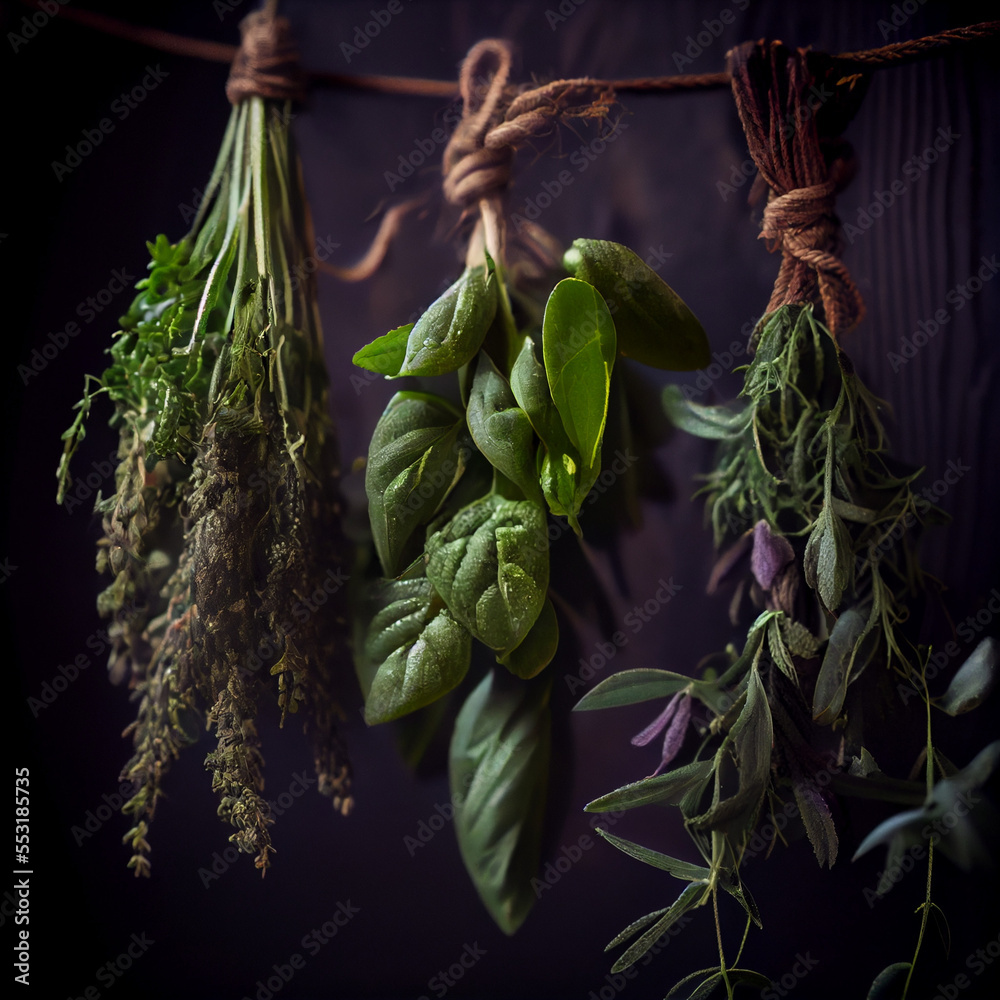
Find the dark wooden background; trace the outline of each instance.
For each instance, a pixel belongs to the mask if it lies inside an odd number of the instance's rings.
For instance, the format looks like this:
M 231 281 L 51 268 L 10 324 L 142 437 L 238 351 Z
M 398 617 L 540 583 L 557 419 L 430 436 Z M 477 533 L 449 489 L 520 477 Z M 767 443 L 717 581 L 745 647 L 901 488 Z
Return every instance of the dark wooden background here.
M 92 548 L 101 528 L 85 504 L 70 513 L 53 503 L 60 439 L 87 372 L 96 372 L 130 293 L 122 293 L 26 386 L 16 370 L 122 268 L 138 277 L 147 263 L 145 240 L 185 233 L 184 209 L 208 178 L 229 111 L 223 92 L 227 69 L 105 37 L 57 16 L 15 53 L 6 35 L 20 30 L 24 6 L 2 5 L 5 193 L 0 254 L 4 286 L 7 540 L 0 554 L 10 572 L 0 590 L 8 605 L 12 764 L 31 767 L 33 806 L 32 954 L 37 996 L 78 997 L 91 987 L 114 996 L 248 998 L 297 951 L 307 960 L 279 997 L 433 997 L 431 978 L 476 944 L 486 953 L 449 993 L 455 997 L 661 996 L 680 976 L 715 961 L 711 914 L 704 912 L 632 980 L 609 979 L 604 944 L 634 918 L 673 901 L 676 882 L 598 843 L 542 897 L 516 937 L 506 939 L 483 913 L 448 826 L 412 857 L 404 844 L 449 796 L 434 757 L 416 778 L 401 763 L 390 729 L 365 730 L 354 693 L 347 730 L 357 772 L 355 813 L 343 820 L 316 794 L 297 799 L 273 830 L 278 853 L 264 882 L 243 856 L 207 888 L 198 873 L 228 846 L 197 748 L 178 760 L 152 830 L 153 878 L 136 882 L 126 870 L 125 820 L 116 815 L 78 845 L 72 831 L 114 791 L 129 748 L 119 735 L 133 716 L 125 692 L 108 684 L 101 657 L 35 719 L 26 704 L 99 630 Z M 945 587 L 944 604 L 956 623 L 985 609 L 1000 585 L 997 523 L 1000 281 L 989 282 L 958 310 L 950 294 L 1000 251 L 996 48 L 878 72 L 847 136 L 856 148 L 858 173 L 837 206 L 847 224 L 899 179 L 906 189 L 870 228 L 847 243 L 844 258 L 865 297 L 869 316 L 845 345 L 867 385 L 893 405 L 893 451 L 937 481 L 953 463 L 969 470 L 938 501 L 955 519 L 926 539 L 926 565 Z M 677 73 L 674 55 L 726 9 L 735 17 L 685 71 L 718 71 L 731 44 L 763 37 L 834 52 L 857 50 L 973 22 L 989 15 L 983 4 L 687 0 L 669 3 L 586 0 L 562 22 L 549 24 L 549 2 L 409 2 L 348 65 L 341 47 L 383 2 L 317 2 L 286 4 L 308 68 L 449 78 L 476 39 L 502 35 L 517 47 L 513 79 Z M 778 263 L 756 238 L 760 220 L 745 204 L 749 183 L 725 199 L 718 189 L 748 157 L 729 92 L 672 95 L 624 96 L 621 137 L 580 173 L 571 155 L 596 134 L 563 130 L 553 146 L 519 154 L 509 203 L 515 212 L 566 168 L 575 179 L 538 221 L 562 241 L 585 235 L 625 242 L 643 256 L 662 247 L 662 275 L 695 310 L 721 353 L 765 307 Z M 700 503 L 688 500 L 712 453 L 703 443 L 677 434 L 656 453 L 672 498 L 644 508 L 644 526 L 591 555 L 610 593 L 604 618 L 592 615 L 586 594 L 556 665 L 555 813 L 545 860 L 589 831 L 583 803 L 654 768 L 657 751 L 628 746 L 655 707 L 571 717 L 567 677 L 670 577 L 682 589 L 599 676 L 621 667 L 659 666 L 682 671 L 734 638 L 722 600 L 703 596 L 712 556 Z M 887 812 L 847 808 L 841 857 L 833 873 L 819 871 L 804 840 L 779 849 L 781 865 L 754 860 L 746 876 L 764 914 L 765 933 L 751 933 L 744 962 L 778 979 L 808 952 L 818 963 L 793 996 L 860 998 L 883 965 L 911 957 L 924 875 L 914 871 L 873 909 L 863 899 L 885 860 L 881 851 L 849 863 L 859 839 Z M 384 175 L 445 121 L 446 100 L 326 90 L 315 93 L 295 122 L 317 236 L 338 244 L 333 262 L 350 263 L 366 249 L 383 203 L 437 186 L 437 156 L 390 194 Z M 393 385 L 351 382 L 353 351 L 426 306 L 457 273 L 460 254 L 439 235 L 438 197 L 426 218 L 408 222 L 378 276 L 359 286 L 321 279 L 320 303 L 345 467 L 361 454 Z M 995 881 L 940 864 L 934 892 L 953 925 L 950 956 L 930 934 L 916 997 L 930 997 L 965 969 L 966 958 L 1000 933 Z M 233 42 L 247 4 L 95 2 L 86 6 L 192 36 Z M 262 723 L 269 795 L 283 792 L 309 763 L 307 743 L 293 730 L 278 733 L 273 715 Z M 673 812 L 651 809 L 624 816 L 614 831 L 672 854 L 692 855 Z M 962 765 L 997 733 L 996 698 L 979 712 L 936 730 L 944 751 Z M 71 175 L 57 182 L 51 164 L 103 117 L 116 127 Z M 949 322 L 897 372 L 888 354 L 942 308 Z M 360 912 L 314 957 L 300 942 L 349 900 Z M 77 467 L 104 459 L 116 444 L 98 402 Z M 168 75 L 125 120 L 108 111 L 120 93 L 140 84 L 150 65 Z M 113 987 L 96 974 L 144 932 L 155 943 Z M 908 732 L 879 733 L 886 759 L 906 771 L 919 745 Z M 952 142 L 918 177 L 908 167 L 943 131 Z M 738 391 L 739 379 L 724 375 L 701 400 L 724 400 Z M 363 516 L 360 476 L 347 477 L 355 520 Z M 943 614 L 928 619 L 927 639 L 949 639 Z M 916 11 L 887 36 L 879 25 L 905 9 Z M 991 996 L 989 971 L 962 995 Z M 739 939 L 737 917 L 722 911 L 729 940 Z M 568 537 L 552 550 L 571 556 Z

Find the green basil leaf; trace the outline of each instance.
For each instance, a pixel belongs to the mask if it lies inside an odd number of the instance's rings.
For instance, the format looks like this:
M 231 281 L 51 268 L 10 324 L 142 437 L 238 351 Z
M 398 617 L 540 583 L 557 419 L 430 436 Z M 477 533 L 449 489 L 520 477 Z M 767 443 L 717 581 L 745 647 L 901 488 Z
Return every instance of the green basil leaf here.
M 386 581 L 379 596 L 383 606 L 370 621 L 364 645 L 364 656 L 371 662 L 380 663 L 366 698 L 365 720 L 370 725 L 386 722 L 428 705 L 458 685 L 467 673 L 471 657 L 471 637 L 468 631 L 454 619 L 427 579 Z
M 559 635 L 558 623 L 551 600 L 547 598 L 537 619 L 520 644 L 499 660 L 511 673 L 524 679 L 529 679 L 537 675 L 554 657 L 558 647 Z
M 698 404 L 685 399 L 681 387 L 674 385 L 669 385 L 664 388 L 662 396 L 664 408 L 671 422 L 677 427 L 691 434 L 705 439 L 718 440 L 737 438 L 749 428 L 752 422 L 754 407 L 750 405 L 739 411 L 734 411 L 726 406 L 713 406 Z
M 551 396 L 570 440 L 588 467 L 597 465 L 607 414 L 611 372 L 616 354 L 615 326 L 600 293 L 586 282 L 568 277 L 557 284 L 548 298 L 543 319 L 543 358 Z
M 511 935 L 520 926 L 536 899 L 531 879 L 538 870 L 548 777 L 551 731 L 548 683 L 523 683 L 494 670 L 471 692 L 456 720 L 450 748 L 450 784 L 456 805 L 454 823 L 463 862 L 486 909 L 504 932 Z
M 711 361 L 709 341 L 701 324 L 682 300 L 650 267 L 628 248 L 608 241 L 577 239 L 564 256 L 564 263 L 570 273 L 594 286 L 603 296 L 613 317 L 618 339 L 618 350 L 624 355 L 656 368 L 671 370 L 693 370 L 706 367 Z
M 355 353 L 352 360 L 356 366 L 389 377 L 397 376 L 403 364 L 409 335 L 415 324 L 411 323 L 397 328 L 378 338 Z
M 492 495 L 466 507 L 426 540 L 427 576 L 444 599 L 452 613 L 479 640 L 494 649 L 506 653 L 520 644 L 540 614 L 545 601 L 549 578 L 548 541 L 544 511 L 531 501 L 513 501 Z
M 398 375 L 430 376 L 456 371 L 471 360 L 479 349 L 493 320 L 497 306 L 496 282 L 488 279 L 484 266 L 466 269 L 458 280 L 426 310 L 409 333 L 404 361 Z
M 620 671 L 602 681 L 580 699 L 572 711 L 583 711 L 628 705 L 662 698 L 675 693 L 692 684 L 692 678 L 669 671 L 650 668 L 639 668 Z
M 365 482 L 373 539 L 386 576 L 395 575 L 408 541 L 419 526 L 430 521 L 463 472 L 471 452 L 460 413 L 442 398 L 423 393 L 399 392 L 390 400 L 376 427 L 371 440 Z
M 536 461 L 536 438 L 527 414 L 519 407 L 507 381 L 485 353 L 481 351 L 468 400 L 467 419 L 472 437 L 481 452 L 504 476 L 520 488 L 525 497 L 541 505 L 542 495 L 539 485 Z

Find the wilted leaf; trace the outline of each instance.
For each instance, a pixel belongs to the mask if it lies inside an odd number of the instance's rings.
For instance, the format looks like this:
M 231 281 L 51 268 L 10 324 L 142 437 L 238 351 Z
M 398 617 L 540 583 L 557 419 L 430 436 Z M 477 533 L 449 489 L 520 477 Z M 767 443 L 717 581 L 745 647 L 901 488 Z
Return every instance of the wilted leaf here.
M 829 806 L 819 789 L 813 784 L 807 781 L 796 781 L 793 786 L 794 794 L 806 832 L 820 866 L 832 867 L 837 858 L 839 841 Z
M 491 672 L 470 695 L 456 719 L 450 752 L 450 786 L 457 799 L 454 822 L 463 862 L 487 910 L 505 933 L 512 934 L 523 921 L 537 897 L 530 883 L 538 868 L 546 795 L 550 748 L 549 684 L 514 680 L 503 684 L 503 673 Z
M 845 700 L 847 688 L 860 674 L 873 650 L 874 643 L 872 637 L 877 638 L 876 627 L 872 613 L 867 616 L 857 608 L 849 608 L 838 619 L 832 631 L 816 683 L 813 700 L 813 717 L 820 725 L 831 725 L 839 716 Z
M 622 354 L 652 367 L 669 370 L 693 370 L 707 366 L 711 360 L 709 343 L 701 324 L 682 300 L 641 258 L 624 246 L 608 241 L 577 239 L 564 256 L 564 264 L 569 272 L 594 286 L 605 299 L 613 317 L 618 337 L 618 349 Z

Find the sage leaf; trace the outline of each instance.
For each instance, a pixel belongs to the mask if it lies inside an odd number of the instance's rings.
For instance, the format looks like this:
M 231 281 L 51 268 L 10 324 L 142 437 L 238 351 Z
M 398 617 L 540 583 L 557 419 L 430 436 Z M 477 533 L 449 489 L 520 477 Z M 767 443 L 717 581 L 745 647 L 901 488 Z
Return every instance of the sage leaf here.
M 456 371 L 471 360 L 478 351 L 494 318 L 497 306 L 496 282 L 489 279 L 483 266 L 466 269 L 458 280 L 433 303 L 417 321 L 408 335 L 404 360 L 398 375 L 431 376 Z
M 662 399 L 665 410 L 671 422 L 677 427 L 697 437 L 713 440 L 736 439 L 748 430 L 752 422 L 754 409 L 752 404 L 737 412 L 725 406 L 713 406 L 694 403 L 684 398 L 681 386 L 669 385 L 663 389 Z
M 841 615 L 832 629 L 827 647 L 817 679 L 813 697 L 813 719 L 821 725 L 832 725 L 840 714 L 846 697 L 847 688 L 860 674 L 873 650 L 874 642 L 868 636 L 877 637 L 876 627 L 873 617 L 856 608 L 850 608 Z
M 652 367 L 669 370 L 692 370 L 706 367 L 711 361 L 709 341 L 701 324 L 680 297 L 634 252 L 619 244 L 602 240 L 576 239 L 564 257 L 564 264 L 570 273 L 594 286 L 603 296 L 613 317 L 618 337 L 618 349 L 622 354 Z
M 570 440 L 587 466 L 596 466 L 607 415 L 611 373 L 616 353 L 615 326 L 600 293 L 585 281 L 568 277 L 557 284 L 548 298 L 543 319 L 543 353 L 545 369 L 551 396 Z
M 461 414 L 442 398 L 425 393 L 399 392 L 391 399 L 375 428 L 370 445 L 365 481 L 373 539 L 386 576 L 395 575 L 409 540 L 418 527 L 430 521 L 462 474 L 471 453 Z
M 715 770 L 715 761 L 710 759 L 693 762 L 656 777 L 648 778 L 625 785 L 590 802 L 584 807 L 586 812 L 608 812 L 633 808 L 654 802 L 664 802 L 676 806 L 688 792 L 705 784 Z
M 478 448 L 494 467 L 521 489 L 525 497 L 541 505 L 543 497 L 539 484 L 536 457 L 537 444 L 533 428 L 525 411 L 520 408 L 507 381 L 485 353 L 481 351 L 472 384 L 467 407 L 467 421 L 472 436 Z
M 824 503 L 810 535 L 803 558 L 804 575 L 807 583 L 812 589 L 817 590 L 825 606 L 829 611 L 834 612 L 839 608 L 844 590 L 850 585 L 853 562 L 850 534 L 843 521 L 832 509 L 832 503 Z
M 529 679 L 535 676 L 551 662 L 558 648 L 559 634 L 558 623 L 551 600 L 547 598 L 537 619 L 521 643 L 499 660 L 511 673 L 524 679 Z
M 515 933 L 537 898 L 531 881 L 538 868 L 550 753 L 549 683 L 524 683 L 512 679 L 505 683 L 503 672 L 492 671 L 469 696 L 456 719 L 449 757 L 450 786 L 455 804 L 454 824 L 463 861 L 480 897 L 495 922 L 507 934 Z
M 364 652 L 366 659 L 379 664 L 366 698 L 364 718 L 370 726 L 386 722 L 426 706 L 457 686 L 467 673 L 471 657 L 471 635 L 450 613 L 427 579 L 393 581 L 384 583 L 380 597 L 385 606 L 372 617 L 367 630 Z
M 389 377 L 397 376 L 403 364 L 409 335 L 415 324 L 411 323 L 397 328 L 378 338 L 355 353 L 352 360 L 355 365 L 369 371 Z
M 580 699 L 572 711 L 583 711 L 615 707 L 660 699 L 683 689 L 692 683 L 692 678 L 668 671 L 650 668 L 638 668 L 619 672 L 602 681 Z
M 541 507 L 529 501 L 513 501 L 491 495 L 468 506 L 427 539 L 425 549 L 427 560 L 426 573 L 454 616 L 480 641 L 505 654 L 520 644 L 540 614 L 545 601 L 549 578 L 548 541 L 545 516 Z
M 996 668 L 998 652 L 998 641 L 991 636 L 982 640 L 970 656 L 956 673 L 944 694 L 938 702 L 938 707 L 950 715 L 955 716 L 969 711 L 981 704 L 991 692 L 996 680 Z

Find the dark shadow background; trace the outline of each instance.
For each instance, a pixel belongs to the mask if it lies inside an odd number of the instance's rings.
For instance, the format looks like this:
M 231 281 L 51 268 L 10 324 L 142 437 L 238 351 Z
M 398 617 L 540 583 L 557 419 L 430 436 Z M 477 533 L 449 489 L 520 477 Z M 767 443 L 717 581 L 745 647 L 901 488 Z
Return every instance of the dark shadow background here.
M 486 953 L 449 992 L 452 997 L 658 997 L 683 975 L 715 961 L 711 914 L 703 912 L 633 979 L 609 977 L 604 944 L 633 919 L 673 901 L 674 880 L 599 843 L 544 893 L 518 935 L 508 940 L 486 916 L 462 868 L 454 836 L 447 826 L 412 856 L 405 845 L 448 799 L 446 779 L 432 765 L 415 778 L 401 761 L 390 729 L 365 730 L 354 693 L 347 730 L 356 769 L 356 810 L 344 820 L 317 794 L 297 798 L 273 830 L 278 853 L 265 881 L 244 856 L 206 884 L 201 874 L 228 846 L 197 748 L 177 761 L 152 830 L 153 878 L 136 882 L 126 869 L 125 820 L 116 813 L 85 838 L 78 831 L 116 792 L 133 705 L 104 675 L 92 553 L 101 528 L 86 502 L 70 512 L 53 503 L 60 441 L 87 372 L 96 373 L 130 294 L 124 291 L 88 323 L 77 308 L 109 286 L 115 268 L 140 278 L 148 259 L 144 244 L 162 231 L 176 241 L 211 170 L 229 111 L 223 92 L 228 67 L 160 53 L 82 28 L 59 14 L 16 52 L 9 38 L 30 10 L 2 5 L 4 211 L 0 247 L 4 290 L 6 505 L 2 594 L 9 613 L 11 763 L 32 769 L 32 996 L 247 998 L 297 952 L 306 962 L 275 995 L 288 998 L 441 996 L 430 980 L 476 945 Z M 847 223 L 899 178 L 907 189 L 873 226 L 847 245 L 844 258 L 865 297 L 869 317 L 845 344 L 866 384 L 892 404 L 894 452 L 936 481 L 953 462 L 969 469 L 939 501 L 955 520 L 927 536 L 925 564 L 944 586 L 943 608 L 928 616 L 926 639 L 952 638 L 945 611 L 956 625 L 979 611 L 994 635 L 1000 568 L 997 523 L 1000 281 L 989 283 L 958 311 L 948 295 L 1000 249 L 996 53 L 980 48 L 878 73 L 847 136 L 857 149 L 858 173 L 837 207 Z M 382 1 L 285 3 L 309 68 L 447 79 L 478 38 L 503 35 L 517 46 L 514 80 L 588 75 L 609 78 L 718 70 L 733 43 L 762 36 L 833 52 L 862 49 L 978 21 L 984 4 L 927 2 L 887 36 L 879 26 L 903 6 L 850 0 L 842 3 L 586 1 L 557 23 L 558 2 L 409 2 L 348 65 L 341 47 Z M 563 242 L 588 235 L 670 255 L 659 272 L 697 312 L 719 352 L 744 336 L 767 302 L 778 263 L 756 239 L 760 222 L 745 204 L 749 183 L 724 199 L 718 186 L 738 175 L 747 153 L 730 94 L 623 96 L 626 131 L 581 173 L 570 157 L 596 133 L 562 131 L 553 146 L 519 154 L 509 205 L 516 212 L 569 165 L 575 180 L 538 221 Z M 701 657 L 735 638 L 722 600 L 703 597 L 712 554 L 699 503 L 687 500 L 712 454 L 706 444 L 678 434 L 657 453 L 674 498 L 645 508 L 643 528 L 592 554 L 612 600 L 603 621 L 584 611 L 556 666 L 557 752 L 552 794 L 559 804 L 546 861 L 587 831 L 586 801 L 653 770 L 657 752 L 628 746 L 653 708 L 567 716 L 575 695 L 561 682 L 670 577 L 683 588 L 621 653 L 613 667 L 659 666 L 689 672 Z M 882 966 L 911 957 L 924 874 L 914 871 L 872 910 L 861 893 L 875 884 L 884 853 L 848 861 L 860 840 L 888 811 L 846 804 L 840 860 L 832 873 L 819 871 L 805 840 L 778 849 L 782 864 L 754 861 L 746 875 L 764 916 L 765 933 L 751 933 L 743 963 L 779 979 L 805 954 L 818 963 L 791 996 L 861 998 Z M 339 244 L 332 261 L 350 263 L 366 249 L 389 191 L 385 176 L 445 119 L 447 100 L 318 90 L 296 121 L 317 236 Z M 460 253 L 437 235 L 439 197 L 426 218 L 409 221 L 376 278 L 352 287 L 322 278 L 320 302 L 345 467 L 365 452 L 371 431 L 394 386 L 351 381 L 353 351 L 426 306 L 457 274 Z M 966 958 L 1000 933 L 996 877 L 966 878 L 943 861 L 935 870 L 935 896 L 952 922 L 951 954 L 929 933 L 914 997 L 931 997 L 966 969 Z M 233 42 L 248 4 L 151 2 L 141 6 L 92 0 L 87 7 L 193 37 Z M 279 796 L 310 763 L 307 743 L 294 729 L 278 732 L 273 714 L 262 725 L 269 795 Z M 943 751 L 962 766 L 997 733 L 997 696 L 972 716 L 935 722 Z M 626 815 L 613 831 L 672 854 L 693 854 L 673 812 L 650 809 Z M 912 733 L 888 723 L 873 751 L 885 769 L 904 776 L 920 747 L 919 718 Z M 897 373 L 887 354 L 942 308 L 949 322 Z M 117 443 L 98 402 L 76 470 L 105 460 Z M 115 124 L 96 149 L 60 181 L 51 166 L 104 117 Z M 91 662 L 52 704 L 33 714 L 26 702 L 81 653 Z M 82 329 L 27 385 L 17 369 L 73 319 Z M 673 56 L 726 9 L 736 18 L 692 63 L 679 67 Z M 348 902 L 360 912 L 314 954 L 301 942 Z M 958 138 L 915 180 L 904 169 L 944 129 Z M 392 201 L 436 186 L 439 146 L 425 167 L 391 192 Z M 125 951 L 133 936 L 153 942 L 120 980 L 97 971 Z M 157 66 L 163 79 L 126 118 L 112 104 L 146 77 Z M 730 398 L 740 380 L 724 375 L 701 401 Z M 961 995 L 991 997 L 994 965 Z M 363 514 L 360 476 L 346 481 L 356 520 Z M 735 943 L 743 925 L 723 909 L 724 930 Z

